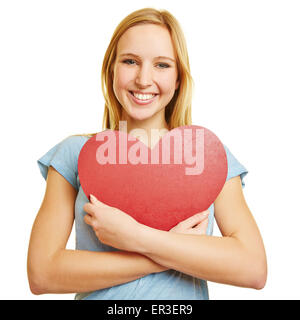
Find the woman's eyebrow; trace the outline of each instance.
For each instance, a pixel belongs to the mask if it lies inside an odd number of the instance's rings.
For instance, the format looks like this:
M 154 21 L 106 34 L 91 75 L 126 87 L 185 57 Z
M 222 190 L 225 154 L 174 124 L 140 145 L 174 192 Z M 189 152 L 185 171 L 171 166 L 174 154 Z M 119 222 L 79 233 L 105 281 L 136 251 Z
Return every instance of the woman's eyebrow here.
M 131 53 L 123 53 L 125 54 L 121 54 L 120 57 L 125 56 L 133 56 L 137 58 L 141 59 L 141 57 L 135 54 Z M 170 60 L 175 63 L 176 61 L 173 59 L 169 57 L 165 56 L 160 56 L 153 58 L 156 59 L 166 59 Z

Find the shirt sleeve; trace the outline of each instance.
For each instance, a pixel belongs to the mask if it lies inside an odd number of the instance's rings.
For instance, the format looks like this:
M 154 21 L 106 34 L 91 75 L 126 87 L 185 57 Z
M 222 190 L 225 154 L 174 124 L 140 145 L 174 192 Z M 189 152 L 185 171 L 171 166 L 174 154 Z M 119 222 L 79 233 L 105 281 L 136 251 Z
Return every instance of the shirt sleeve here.
M 50 165 L 57 170 L 76 190 L 79 190 L 79 187 L 77 183 L 78 171 L 78 157 L 81 149 L 84 144 L 87 140 L 87 138 L 83 136 L 71 136 L 66 138 L 57 144 L 53 147 L 45 154 L 40 158 L 37 161 L 40 171 L 45 180 L 47 179 L 48 169 Z
M 239 175 L 241 179 L 243 189 L 245 185 L 244 178 L 248 173 L 248 171 L 233 155 L 230 151 L 227 146 L 224 145 L 224 148 L 226 152 L 227 158 L 228 168 L 228 172 L 227 176 L 226 181 L 234 177 Z

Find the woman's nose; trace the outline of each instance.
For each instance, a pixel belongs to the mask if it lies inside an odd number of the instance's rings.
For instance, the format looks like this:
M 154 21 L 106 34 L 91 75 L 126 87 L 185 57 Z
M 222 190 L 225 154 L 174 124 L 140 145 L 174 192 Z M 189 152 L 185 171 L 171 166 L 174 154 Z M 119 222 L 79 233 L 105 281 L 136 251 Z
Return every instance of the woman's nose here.
M 142 87 L 144 87 L 148 86 L 152 84 L 152 73 L 151 66 L 149 65 L 143 64 L 139 69 L 136 76 L 136 84 Z

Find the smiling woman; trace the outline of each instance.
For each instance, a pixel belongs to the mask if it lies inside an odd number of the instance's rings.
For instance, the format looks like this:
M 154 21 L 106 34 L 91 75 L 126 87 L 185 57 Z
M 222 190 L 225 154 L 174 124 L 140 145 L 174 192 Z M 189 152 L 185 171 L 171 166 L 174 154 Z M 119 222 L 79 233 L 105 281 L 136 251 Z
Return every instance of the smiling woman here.
M 109 206 L 91 195 L 89 200 L 83 191 L 78 174 L 78 158 L 81 150 L 92 134 L 71 136 L 57 144 L 38 160 L 40 170 L 47 183 L 45 196 L 33 226 L 28 253 L 28 276 L 31 289 L 34 294 L 76 292 L 76 299 L 95 299 L 99 300 L 114 299 L 172 299 L 177 300 L 208 299 L 207 280 L 245 287 L 261 289 L 266 281 L 266 258 L 263 243 L 258 229 L 244 198 L 242 188 L 247 170 L 224 145 L 228 167 L 226 181 L 221 191 L 209 208 L 182 221 L 168 231 L 159 230 L 142 224 L 118 208 Z M 120 130 L 119 125 L 126 122 L 126 130 L 138 137 L 142 128 L 150 138 L 147 144 L 152 146 L 158 139 L 149 133 L 153 130 L 164 134 L 177 127 L 191 125 L 192 80 L 184 35 L 177 20 L 168 11 L 146 8 L 131 13 L 117 26 L 105 54 L 102 67 L 102 86 L 105 102 L 103 129 Z M 104 186 L 117 200 L 119 195 L 112 177 L 119 179 L 116 170 L 112 170 Z M 75 218 L 76 250 L 67 250 L 66 245 Z M 214 217 L 223 236 L 217 237 L 212 235 Z M 144 202 L 133 194 L 134 206 L 142 211 Z M 127 184 L 121 187 L 129 190 L 132 183 L 139 185 L 142 175 L 134 183 L 129 176 Z M 150 190 L 163 183 L 157 178 L 148 183 Z M 205 198 L 205 194 L 200 193 L 185 200 L 193 205 L 198 196 Z M 172 191 L 173 186 L 170 182 L 167 186 Z M 190 188 L 185 183 L 181 188 Z M 162 206 L 171 206 L 164 202 Z M 153 216 L 153 212 L 149 212 L 149 217 Z
M 103 128 L 118 129 L 119 120 L 128 120 L 127 112 L 134 112 L 143 119 L 147 114 L 162 115 L 162 104 L 165 108 L 165 116 L 160 126 L 172 129 L 179 126 L 191 124 L 191 104 L 193 81 L 190 72 L 189 60 L 184 35 L 177 20 L 166 10 L 159 11 L 151 8 L 146 8 L 134 12 L 126 17 L 116 28 L 103 60 L 102 71 L 102 88 L 105 99 L 105 107 L 103 121 Z M 146 104 L 150 103 L 149 108 L 140 110 L 136 106 L 137 104 L 144 105 L 144 99 L 149 100 Z M 140 95 L 144 94 L 155 94 L 153 100 Z M 123 101 L 127 102 L 125 111 Z M 128 124 L 129 131 L 132 124 Z
M 178 75 L 176 63 L 172 62 L 176 60 L 172 41 L 168 29 L 159 25 L 147 24 L 132 26 L 120 38 L 117 45 L 116 60 L 113 67 L 112 75 L 114 92 L 118 101 L 122 106 L 121 120 L 127 120 L 129 129 L 135 126 L 141 127 L 140 121 L 151 118 L 161 119 L 163 121 L 158 124 L 161 128 L 168 128 L 167 122 L 164 116 L 165 108 L 169 103 L 179 85 Z M 134 56 L 137 61 L 132 64 L 124 63 L 123 56 Z M 164 63 L 162 56 L 168 57 L 169 63 L 167 68 L 161 68 L 160 64 Z M 128 52 L 134 52 L 129 55 Z M 144 108 L 140 107 L 143 104 Z

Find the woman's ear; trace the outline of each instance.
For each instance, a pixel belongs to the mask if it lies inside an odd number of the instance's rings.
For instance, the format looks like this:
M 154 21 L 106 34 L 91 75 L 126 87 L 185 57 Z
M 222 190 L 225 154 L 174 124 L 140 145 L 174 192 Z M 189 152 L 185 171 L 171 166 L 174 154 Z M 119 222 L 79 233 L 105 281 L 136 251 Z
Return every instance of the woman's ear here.
M 180 82 L 180 81 L 181 80 L 177 79 L 175 87 L 175 90 L 177 90 L 179 86 Z

